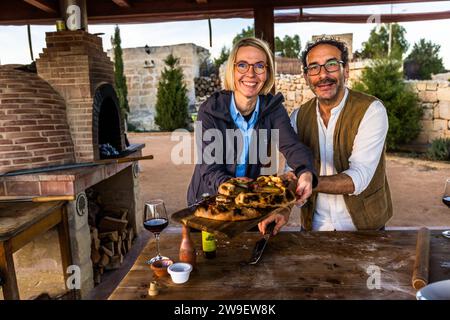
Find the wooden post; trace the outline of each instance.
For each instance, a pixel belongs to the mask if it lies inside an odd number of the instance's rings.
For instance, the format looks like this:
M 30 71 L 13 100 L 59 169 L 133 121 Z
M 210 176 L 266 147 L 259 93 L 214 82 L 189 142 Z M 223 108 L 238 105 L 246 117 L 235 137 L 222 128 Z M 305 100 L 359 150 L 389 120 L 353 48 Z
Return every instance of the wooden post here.
M 255 37 L 265 40 L 269 45 L 273 53 L 275 52 L 274 29 L 274 11 L 273 7 L 260 7 L 254 8 L 255 30 Z M 275 93 L 275 85 L 270 92 Z
M 20 300 L 19 293 L 13 259 L 13 254 L 10 241 L 8 240 L 6 241 L 0 241 L 0 271 L 4 279 L 4 282 L 2 286 L 3 290 L 4 300 Z
M 62 264 L 63 273 L 66 286 L 67 288 L 67 283 L 68 275 L 67 271 L 69 266 L 72 265 L 72 255 L 70 241 L 69 229 L 67 212 L 66 205 L 59 208 L 61 216 L 61 220 L 57 227 Z

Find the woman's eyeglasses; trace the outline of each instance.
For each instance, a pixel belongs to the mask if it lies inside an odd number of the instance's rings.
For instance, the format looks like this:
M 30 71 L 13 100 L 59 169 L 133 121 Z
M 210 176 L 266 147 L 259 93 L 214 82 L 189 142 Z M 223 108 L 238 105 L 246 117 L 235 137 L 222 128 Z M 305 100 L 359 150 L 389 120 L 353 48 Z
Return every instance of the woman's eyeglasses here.
M 252 66 L 255 73 L 257 74 L 261 74 L 265 72 L 266 70 L 267 65 L 263 62 L 259 62 L 252 64 L 247 63 L 247 62 L 242 61 L 234 64 L 236 68 L 239 73 L 244 74 L 249 70 L 250 66 Z
M 343 64 L 344 62 L 340 60 L 332 59 L 321 65 L 316 63 L 308 66 L 304 68 L 305 73 L 306 73 L 310 76 L 318 75 L 320 72 L 322 67 L 324 67 L 326 71 L 330 73 L 338 71 L 340 67 L 340 64 Z

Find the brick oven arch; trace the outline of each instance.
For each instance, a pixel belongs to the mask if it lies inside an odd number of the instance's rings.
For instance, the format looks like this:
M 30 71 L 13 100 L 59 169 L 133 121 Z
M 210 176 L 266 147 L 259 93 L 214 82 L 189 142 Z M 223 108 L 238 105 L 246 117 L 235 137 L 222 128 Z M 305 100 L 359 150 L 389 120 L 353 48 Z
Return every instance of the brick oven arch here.
M 93 100 L 92 125 L 92 131 L 94 150 L 94 158 L 97 159 L 113 157 L 113 155 L 109 156 L 103 155 L 102 156 L 99 149 L 100 145 L 108 143 L 114 147 L 119 152 L 126 150 L 124 123 L 120 111 L 118 98 L 114 88 L 110 83 L 102 83 L 96 88 Z

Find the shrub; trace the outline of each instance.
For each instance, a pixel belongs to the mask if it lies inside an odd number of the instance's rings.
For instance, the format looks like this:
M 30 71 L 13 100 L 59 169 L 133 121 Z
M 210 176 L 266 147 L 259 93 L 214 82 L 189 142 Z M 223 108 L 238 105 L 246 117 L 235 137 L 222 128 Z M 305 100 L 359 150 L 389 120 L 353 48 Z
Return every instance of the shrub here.
M 183 80 L 183 73 L 181 67 L 178 66 L 179 59 L 170 54 L 164 61 L 167 66 L 162 72 L 158 86 L 155 123 L 164 131 L 172 131 L 179 128 L 186 128 L 188 124 L 188 107 L 187 90 Z
M 434 160 L 438 160 L 449 161 L 450 159 L 450 138 L 440 138 L 433 140 L 431 145 L 429 149 L 428 150 L 427 155 L 430 159 Z
M 421 129 L 420 122 L 422 114 L 422 110 L 419 105 L 417 95 L 404 81 L 401 69 L 401 62 L 390 59 L 373 60 L 372 65 L 363 71 L 360 81 L 352 87 L 356 90 L 363 91 L 380 99 L 386 107 L 389 121 L 389 128 L 386 140 L 387 148 L 394 151 L 400 144 L 410 142 L 419 135 Z

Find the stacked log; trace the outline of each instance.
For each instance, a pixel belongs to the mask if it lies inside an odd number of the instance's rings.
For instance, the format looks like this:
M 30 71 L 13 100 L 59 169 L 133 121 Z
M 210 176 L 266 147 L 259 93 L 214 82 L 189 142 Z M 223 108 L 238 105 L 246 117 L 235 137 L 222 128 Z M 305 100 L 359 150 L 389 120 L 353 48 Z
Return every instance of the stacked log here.
M 100 206 L 101 201 L 97 194 L 87 193 L 90 208 L 94 208 L 93 211 L 97 212 L 97 216 L 89 219 L 90 226 L 91 246 L 91 259 L 93 264 L 94 274 L 94 281 L 95 285 L 99 284 L 105 271 L 114 270 L 120 268 L 124 260 L 125 255 L 131 248 L 134 237 L 134 229 L 129 225 L 128 218 L 128 214 L 129 210 L 127 208 Z
M 215 74 L 211 74 L 210 77 L 198 77 L 194 79 L 195 87 L 195 93 L 196 97 L 207 97 L 211 95 L 213 93 L 222 89 L 221 84 L 221 82 L 219 76 Z

